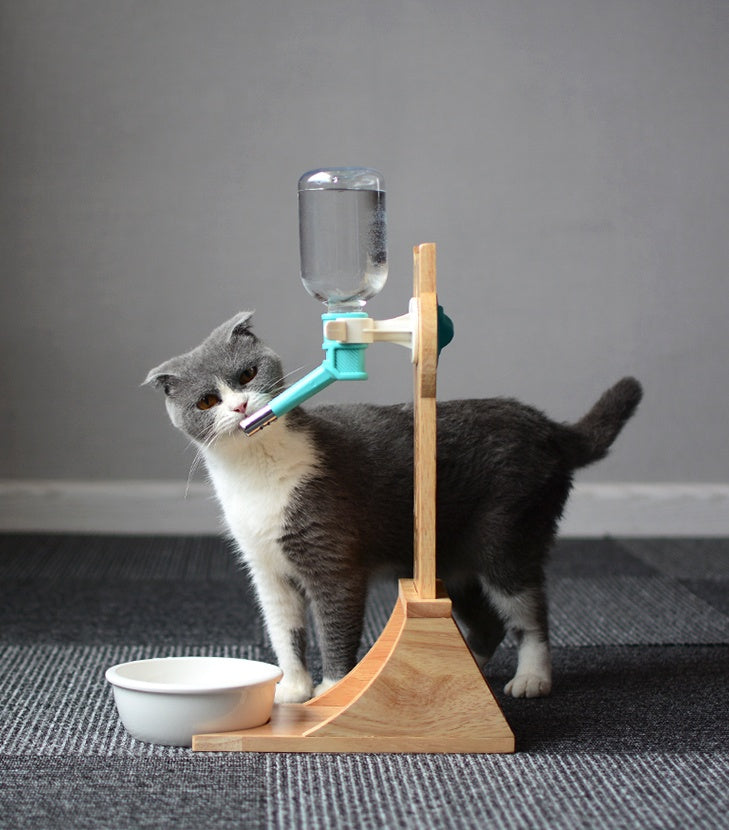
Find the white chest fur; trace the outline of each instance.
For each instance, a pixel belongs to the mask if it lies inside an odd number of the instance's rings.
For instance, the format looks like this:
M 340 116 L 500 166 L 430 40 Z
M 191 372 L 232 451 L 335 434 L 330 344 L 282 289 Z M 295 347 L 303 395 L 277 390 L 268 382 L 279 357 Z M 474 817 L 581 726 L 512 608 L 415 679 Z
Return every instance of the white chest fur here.
M 244 559 L 251 565 L 287 570 L 278 541 L 281 534 L 286 509 L 294 489 L 317 470 L 318 457 L 310 437 L 304 433 L 288 429 L 285 420 L 280 420 L 250 438 L 241 434 L 222 439 L 205 452 L 207 466 L 227 523 L 241 550 Z

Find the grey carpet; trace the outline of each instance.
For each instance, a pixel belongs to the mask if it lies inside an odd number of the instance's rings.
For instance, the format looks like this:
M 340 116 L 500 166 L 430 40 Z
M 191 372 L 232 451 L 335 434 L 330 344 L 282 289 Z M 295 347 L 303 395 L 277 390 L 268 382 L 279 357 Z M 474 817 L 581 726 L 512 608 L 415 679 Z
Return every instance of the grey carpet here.
M 612 828 L 729 827 L 729 696 L 729 540 L 560 540 L 549 569 L 555 686 L 550 699 L 513 702 L 500 691 L 514 668 L 515 650 L 507 641 L 489 665 L 488 678 L 518 739 L 514 756 L 383 755 L 195 754 L 187 749 L 147 745 L 130 738 L 120 725 L 103 674 L 108 665 L 128 659 L 170 654 L 214 654 L 273 659 L 246 580 L 225 542 L 212 538 L 122 537 L 10 534 L 0 535 L 0 828 L 244 827 L 249 828 Z M 395 587 L 382 583 L 370 595 L 363 650 L 372 642 L 391 612 Z

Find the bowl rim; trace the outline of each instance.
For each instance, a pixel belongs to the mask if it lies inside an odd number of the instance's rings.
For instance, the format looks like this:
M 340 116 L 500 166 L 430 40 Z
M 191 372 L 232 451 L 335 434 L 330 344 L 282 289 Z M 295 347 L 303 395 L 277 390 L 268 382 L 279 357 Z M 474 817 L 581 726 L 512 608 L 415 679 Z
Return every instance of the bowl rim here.
M 274 664 L 242 658 L 192 655 L 188 656 L 178 656 L 147 658 L 119 663 L 108 668 L 105 673 L 106 680 L 113 686 L 130 690 L 158 694 L 207 694 L 231 691 L 239 689 L 250 689 L 273 682 L 278 682 L 283 676 L 283 670 Z M 198 661 L 223 661 L 251 664 L 270 670 L 251 683 L 241 682 L 217 683 L 213 685 L 199 684 L 195 685 L 145 680 L 125 677 L 119 671 L 125 667 L 142 664 Z

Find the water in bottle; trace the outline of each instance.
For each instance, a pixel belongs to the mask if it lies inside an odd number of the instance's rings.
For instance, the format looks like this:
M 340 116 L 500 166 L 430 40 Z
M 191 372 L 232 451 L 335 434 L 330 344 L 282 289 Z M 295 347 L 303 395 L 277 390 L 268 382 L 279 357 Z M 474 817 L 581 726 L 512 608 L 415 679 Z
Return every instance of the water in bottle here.
M 388 272 L 384 181 L 381 173 L 367 168 L 332 168 L 307 172 L 299 181 L 299 203 L 301 278 L 308 292 L 327 305 L 330 312 L 357 311 L 384 286 Z

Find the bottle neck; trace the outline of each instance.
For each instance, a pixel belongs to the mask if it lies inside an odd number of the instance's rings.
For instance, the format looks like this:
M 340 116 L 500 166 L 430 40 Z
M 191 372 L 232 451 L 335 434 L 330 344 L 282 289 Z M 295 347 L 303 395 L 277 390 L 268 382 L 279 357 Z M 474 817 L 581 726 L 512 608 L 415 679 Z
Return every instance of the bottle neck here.
M 330 310 L 322 314 L 322 320 L 325 321 L 333 320 L 341 318 L 366 318 L 370 315 L 363 311 L 334 311 L 330 309 Z
M 342 302 L 344 303 L 331 302 L 327 303 L 327 313 L 339 316 L 346 316 L 349 314 L 355 314 L 361 312 L 365 304 L 363 301 L 355 301 L 353 302 Z

